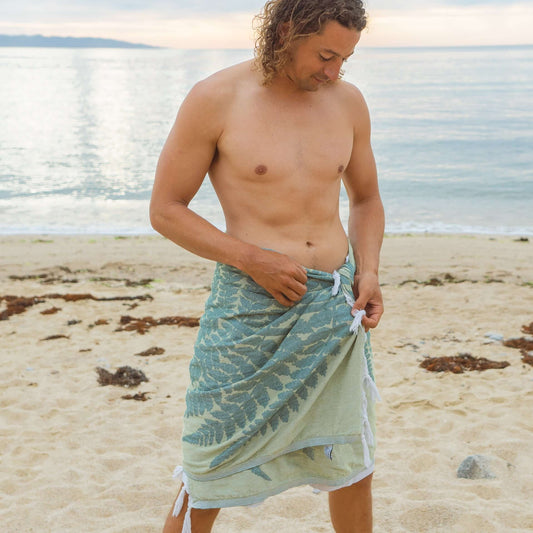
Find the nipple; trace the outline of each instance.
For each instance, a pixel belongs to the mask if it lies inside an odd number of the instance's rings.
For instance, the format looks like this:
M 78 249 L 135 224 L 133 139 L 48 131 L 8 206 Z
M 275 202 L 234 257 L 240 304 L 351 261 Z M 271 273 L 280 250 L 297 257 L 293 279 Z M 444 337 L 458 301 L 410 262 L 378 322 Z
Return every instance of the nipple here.
M 344 165 L 339 165 L 338 169 L 338 173 L 341 174 L 343 171 L 344 173 L 345 168 Z
M 261 164 L 262 165 L 258 165 L 255 169 L 255 173 L 258 175 L 262 175 L 266 174 L 268 169 L 267 168 L 266 166 Z

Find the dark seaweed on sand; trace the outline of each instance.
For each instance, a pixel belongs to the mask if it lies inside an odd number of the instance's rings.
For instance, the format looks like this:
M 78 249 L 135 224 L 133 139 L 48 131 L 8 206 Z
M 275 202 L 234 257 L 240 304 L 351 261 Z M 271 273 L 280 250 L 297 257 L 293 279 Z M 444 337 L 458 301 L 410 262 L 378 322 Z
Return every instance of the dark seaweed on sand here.
M 141 356 L 147 357 L 146 356 L 160 355 L 166 352 L 165 351 L 164 349 L 160 347 L 153 347 L 134 355 Z
M 434 357 L 429 357 L 423 360 L 419 365 L 429 371 L 438 372 L 449 371 L 453 373 L 462 373 L 465 371 L 495 369 L 503 369 L 511 364 L 506 361 L 492 361 L 485 358 L 477 358 L 468 353 L 463 353 L 456 356 Z
M 148 392 L 141 392 L 133 395 L 129 394 L 121 396 L 122 399 L 130 400 L 143 401 L 147 401 L 151 397 L 147 396 Z
M 0 302 L 5 301 L 8 308 L 0 312 L 0 320 L 8 320 L 10 316 L 25 312 L 27 308 L 46 301 L 46 299 L 62 299 L 67 302 L 74 302 L 82 300 L 105 301 L 128 301 L 139 300 L 143 301 L 150 300 L 154 298 L 149 294 L 137 296 L 130 296 L 108 297 L 97 298 L 91 294 L 60 294 L 54 293 L 36 297 L 21 297 L 10 295 L 0 296 Z
M 39 340 L 44 341 L 45 341 L 61 339 L 70 339 L 70 337 L 66 335 L 60 334 L 56 334 L 58 335 L 51 335 L 46 337 L 42 339 Z
M 505 340 L 502 345 L 517 349 L 519 349 L 522 357 L 522 362 L 533 366 L 533 339 L 529 338 L 522 337 L 520 338 L 516 338 Z M 522 332 L 526 333 L 533 334 L 533 321 L 528 325 L 522 325 Z
M 43 303 L 45 300 L 41 298 L 37 297 L 20 297 L 8 295 L 4 296 L 0 296 L 0 301 L 5 301 L 7 305 L 6 309 L 0 312 L 0 320 L 8 320 L 11 315 L 20 314 L 26 311 L 27 308 L 39 303 Z
M 116 385 L 129 388 L 138 386 L 142 382 L 147 382 L 149 381 L 145 374 L 140 370 L 127 366 L 123 366 L 118 368 L 114 374 L 101 367 L 97 367 L 96 370 L 98 374 L 98 383 L 103 386 L 110 385 Z
M 154 326 L 167 325 L 174 325 L 190 327 L 195 327 L 199 326 L 199 319 L 197 318 L 178 316 L 163 317 L 159 319 L 154 319 L 153 317 L 149 316 L 141 318 L 136 318 L 129 316 L 122 316 L 119 323 L 124 327 L 117 328 L 117 331 L 136 331 L 140 334 L 145 334 L 147 330 Z

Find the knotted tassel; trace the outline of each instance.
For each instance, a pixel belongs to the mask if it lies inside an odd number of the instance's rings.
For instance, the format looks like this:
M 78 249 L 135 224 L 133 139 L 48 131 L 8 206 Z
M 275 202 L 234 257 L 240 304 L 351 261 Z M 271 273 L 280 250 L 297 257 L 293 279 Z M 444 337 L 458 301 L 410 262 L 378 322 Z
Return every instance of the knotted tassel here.
M 349 329 L 350 333 L 357 333 L 360 327 L 362 327 L 361 323 L 364 316 L 366 316 L 366 311 L 364 310 L 357 310 L 355 314 L 351 325 Z
M 186 514 L 184 520 L 182 531 L 182 533 L 192 533 L 192 529 L 191 514 L 192 508 L 189 500 L 189 503 Z
M 335 270 L 332 272 L 334 283 L 332 290 L 332 295 L 335 296 L 338 294 L 340 288 L 341 282 L 340 274 Z
M 368 374 L 364 376 L 363 380 L 364 384 L 368 391 L 370 398 L 371 401 L 374 402 L 381 401 L 381 397 L 379 393 L 379 391 L 375 383 L 369 374 Z
M 183 485 L 181 489 L 175 504 L 172 515 L 175 517 L 178 517 L 182 509 L 186 492 L 185 486 Z
M 369 449 L 366 439 L 364 430 L 361 435 L 361 438 L 363 447 L 363 451 L 364 465 L 368 468 L 371 464 Z

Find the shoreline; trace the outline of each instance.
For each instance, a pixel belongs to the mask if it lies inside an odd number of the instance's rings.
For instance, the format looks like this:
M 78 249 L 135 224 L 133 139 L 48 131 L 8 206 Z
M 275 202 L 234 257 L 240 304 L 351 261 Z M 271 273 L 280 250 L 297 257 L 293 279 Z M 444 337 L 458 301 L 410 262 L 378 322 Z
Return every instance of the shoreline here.
M 461 236 L 502 238 L 507 237 L 518 237 L 533 238 L 533 232 L 514 230 L 510 232 L 499 233 L 488 230 L 484 231 L 445 231 L 423 230 L 401 230 L 397 231 L 385 231 L 384 237 L 434 236 L 448 236 L 461 237 Z M 101 237 L 140 237 L 161 236 L 154 230 L 147 230 L 144 232 L 122 232 L 118 231 L 102 232 L 73 232 L 71 233 L 62 231 L 54 232 L 50 231 L 36 232 L 26 232 L 0 233 L 0 238 L 60 237 L 90 237 L 94 238 Z
M 196 327 L 152 323 L 144 332 L 126 327 L 134 320 L 151 317 L 154 323 L 166 317 L 199 318 L 208 295 L 214 263 L 194 256 L 159 235 L 84 235 L 25 234 L 14 236 L 0 235 L 0 296 L 37 297 L 25 310 L 0 321 L 0 350 L 3 429 L 0 438 L 5 467 L 0 475 L 3 530 L 7 533 L 36 530 L 59 532 L 79 531 L 80 520 L 88 533 L 159 532 L 177 489 L 171 477 L 174 467 L 181 462 L 180 436 L 189 363 L 197 331 Z M 527 496 L 533 492 L 533 463 L 530 452 L 533 430 L 529 422 L 533 400 L 533 367 L 522 362 L 520 352 L 486 335 L 507 339 L 526 335 L 520 329 L 533 321 L 533 244 L 509 236 L 417 235 L 388 235 L 383 244 L 381 278 L 386 311 L 380 326 L 372 332 L 375 376 L 383 401 L 377 405 L 377 436 L 376 469 L 373 482 L 375 530 L 403 533 L 485 531 L 524 532 L 533 528 L 533 516 Z M 312 495 L 310 487 L 300 487 L 271 498 L 257 508 L 223 509 L 214 528 L 215 533 L 329 532 L 327 495 Z M 505 368 L 455 374 L 430 372 L 418 366 L 427 357 L 455 356 L 462 353 L 510 364 Z M 126 365 L 143 371 L 149 380 L 136 387 L 102 386 L 97 382 L 96 366 L 112 371 Z M 457 479 L 457 469 L 464 458 L 475 453 L 488 456 L 495 479 Z M 145 393 L 146 401 L 125 400 L 123 396 Z M 66 299 L 67 295 L 85 295 L 85 299 Z

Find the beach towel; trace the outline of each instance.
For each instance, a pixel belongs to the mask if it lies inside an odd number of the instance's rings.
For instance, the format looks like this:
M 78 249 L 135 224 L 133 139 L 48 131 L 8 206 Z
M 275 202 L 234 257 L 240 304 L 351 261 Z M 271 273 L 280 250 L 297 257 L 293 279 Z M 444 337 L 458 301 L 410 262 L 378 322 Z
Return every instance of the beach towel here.
M 184 531 L 190 529 L 190 508 L 214 508 L 254 504 L 294 486 L 308 484 L 320 490 L 334 490 L 363 479 L 373 471 L 376 441 L 374 404 L 379 395 L 374 381 L 370 340 L 361 325 L 364 310 L 352 317 L 351 310 L 354 303 L 352 288 L 355 266 L 352 258 L 348 257 L 345 264 L 332 273 L 307 268 L 307 291 L 302 300 L 291 307 L 282 306 L 266 291 L 242 271 L 224 264 L 216 264 L 210 297 L 207 301 L 190 366 L 191 383 L 187 391 L 183 435 L 183 466 L 176 467 L 175 478 L 182 476 L 184 485 L 174 507 L 174 516 L 180 513 L 186 491 L 189 503 Z

